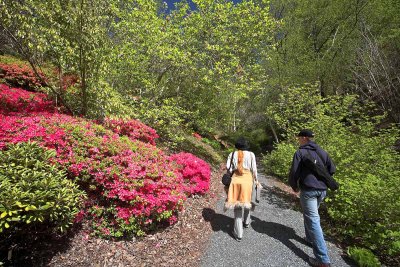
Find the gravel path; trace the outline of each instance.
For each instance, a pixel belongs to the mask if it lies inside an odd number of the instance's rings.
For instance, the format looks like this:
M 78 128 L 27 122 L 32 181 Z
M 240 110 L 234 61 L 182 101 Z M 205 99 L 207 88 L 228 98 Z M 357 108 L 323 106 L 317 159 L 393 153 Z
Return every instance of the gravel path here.
M 260 172 L 259 179 L 264 186 L 262 191 L 260 204 L 251 215 L 252 220 L 250 228 L 245 229 L 242 241 L 238 242 L 233 238 L 231 233 L 233 228 L 233 211 L 223 212 L 223 205 L 225 194 L 221 196 L 215 211 L 211 209 L 203 211 L 204 217 L 209 218 L 213 231 L 210 241 L 201 264 L 202 267 L 226 266 L 232 267 L 241 266 L 251 267 L 262 266 L 277 266 L 282 267 L 286 266 L 295 267 L 310 266 L 308 263 L 308 257 L 313 255 L 312 249 L 305 244 L 303 239 L 304 235 L 303 220 L 301 212 L 293 202 L 284 198 L 282 192 L 277 187 L 273 186 L 274 182 Z M 327 240 L 328 249 L 331 260 L 332 266 L 354 266 L 349 259 L 346 258 L 340 248 Z

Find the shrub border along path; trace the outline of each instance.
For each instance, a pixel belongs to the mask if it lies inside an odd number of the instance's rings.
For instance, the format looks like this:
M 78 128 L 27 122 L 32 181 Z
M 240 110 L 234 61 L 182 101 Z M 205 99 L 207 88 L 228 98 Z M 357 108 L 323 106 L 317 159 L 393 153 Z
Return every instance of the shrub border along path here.
M 210 181 L 210 190 L 205 196 L 188 198 L 184 205 L 184 211 L 180 214 L 178 223 L 167 229 L 142 238 L 130 241 L 124 241 L 116 242 L 90 237 L 86 234 L 84 229 L 80 229 L 67 243 L 61 240 L 57 241 L 59 247 L 58 252 L 46 251 L 49 253 L 41 255 L 41 262 L 37 262 L 39 266 L 72 266 L 77 267 L 82 266 L 122 266 L 126 267 L 133 266 L 137 267 L 142 266 L 199 266 L 205 249 L 212 231 L 211 224 L 203 218 L 204 210 L 210 207 L 215 207 L 218 199 L 223 189 L 220 179 L 223 170 L 219 169 L 213 171 Z
M 205 196 L 189 198 L 184 205 L 184 211 L 180 214 L 178 223 L 162 231 L 135 240 L 115 242 L 88 236 L 84 228 L 72 230 L 70 236 L 45 242 L 38 240 L 32 244 L 34 249 L 28 257 L 32 257 L 31 263 L 35 266 L 72 266 L 76 267 L 97 266 L 101 267 L 112 266 L 198 266 L 206 267 L 217 266 L 309 266 L 305 260 L 306 256 L 312 254 L 312 249 L 301 243 L 300 237 L 292 240 L 287 236 L 301 237 L 303 233 L 301 213 L 298 209 L 298 200 L 296 195 L 291 193 L 290 188 L 274 178 L 262 176 L 260 171 L 260 181 L 268 185 L 263 191 L 261 205 L 253 215 L 251 227 L 247 229 L 243 241 L 239 243 L 230 236 L 233 221 L 231 212 L 223 213 L 222 204 L 225 197 L 220 179 L 222 172 L 221 168 L 213 171 L 210 183 L 210 190 Z M 337 244 L 329 240 L 328 245 L 334 266 L 353 266 Z M 279 228 L 263 227 L 268 223 Z M 288 232 L 282 231 L 282 228 L 292 230 Z

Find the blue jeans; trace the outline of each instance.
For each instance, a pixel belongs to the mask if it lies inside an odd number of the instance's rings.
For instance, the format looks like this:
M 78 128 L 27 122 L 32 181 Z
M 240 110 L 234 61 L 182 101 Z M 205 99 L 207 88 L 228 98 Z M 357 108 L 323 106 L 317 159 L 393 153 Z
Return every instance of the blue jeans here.
M 307 240 L 312 243 L 313 250 L 315 257 L 319 262 L 324 263 L 330 263 L 326 244 L 324 238 L 322 229 L 320 223 L 320 218 L 318 210 L 320 204 L 326 196 L 326 191 L 316 190 L 302 190 L 300 194 L 300 200 L 303 211 L 304 224 L 306 237 Z

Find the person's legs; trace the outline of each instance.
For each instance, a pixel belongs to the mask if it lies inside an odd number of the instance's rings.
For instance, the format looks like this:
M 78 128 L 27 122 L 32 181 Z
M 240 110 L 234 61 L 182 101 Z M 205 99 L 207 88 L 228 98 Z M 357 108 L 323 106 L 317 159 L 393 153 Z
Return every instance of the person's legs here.
M 311 238 L 308 227 L 306 223 L 306 220 L 303 220 L 304 224 L 305 234 L 305 238 L 308 243 L 312 244 Z
M 304 220 L 305 235 L 306 241 L 312 243 L 311 238 L 311 236 L 309 232 L 308 225 L 306 224 L 306 220 Z M 320 195 L 322 196 L 317 197 L 317 206 L 319 209 L 320 204 L 323 200 L 326 195 L 326 191 L 320 191 L 324 193 Z
M 246 208 L 244 208 L 243 217 L 243 223 L 246 228 L 248 227 L 251 221 L 250 216 L 250 209 Z
M 241 239 L 243 235 L 243 227 L 242 223 L 243 223 L 242 217 L 243 215 L 243 211 L 242 207 L 235 207 L 234 210 L 234 229 L 233 233 L 237 238 Z
M 225 201 L 229 200 L 228 199 L 228 196 L 229 186 L 224 186 L 224 190 L 226 194 L 226 200 Z
M 326 193 L 327 192 L 315 190 L 313 191 L 301 191 L 300 198 L 301 205 L 303 210 L 303 214 L 306 234 L 308 233 L 310 240 L 309 240 L 313 245 L 313 251 L 316 258 L 319 262 L 324 263 L 329 263 L 330 261 L 327 250 L 326 244 L 324 238 L 322 229 L 320 225 L 320 219 L 318 211 L 319 204 L 321 203 Z

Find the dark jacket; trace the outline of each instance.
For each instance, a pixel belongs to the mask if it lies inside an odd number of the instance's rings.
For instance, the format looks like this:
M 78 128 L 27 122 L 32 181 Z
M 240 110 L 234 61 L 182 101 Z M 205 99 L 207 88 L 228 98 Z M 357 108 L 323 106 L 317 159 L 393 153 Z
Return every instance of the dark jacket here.
M 310 142 L 304 145 L 300 146 L 294 155 L 290 173 L 289 178 L 289 183 L 293 190 L 297 190 L 299 187 L 303 190 L 311 190 L 315 189 L 320 190 L 326 190 L 327 188 L 326 184 L 315 177 L 307 167 L 301 162 L 301 158 L 306 154 L 308 150 L 313 158 L 319 161 L 320 157 L 317 155 L 316 150 L 321 156 L 322 160 L 328 171 L 332 176 L 336 169 L 332 161 L 326 151 L 325 151 L 314 142 L 310 141 Z

